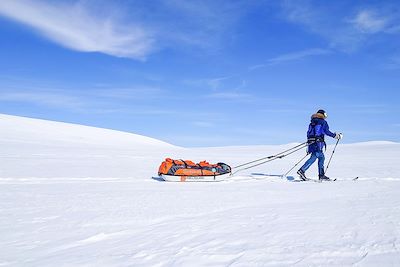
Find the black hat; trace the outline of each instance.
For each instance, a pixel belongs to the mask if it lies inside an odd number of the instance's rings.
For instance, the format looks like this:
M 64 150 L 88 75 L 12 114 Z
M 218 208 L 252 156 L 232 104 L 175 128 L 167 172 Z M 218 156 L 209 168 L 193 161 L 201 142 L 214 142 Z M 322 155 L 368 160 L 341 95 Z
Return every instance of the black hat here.
M 329 117 L 328 116 L 325 110 L 321 109 L 316 112 L 319 113 L 323 115 L 324 115 L 325 118 Z

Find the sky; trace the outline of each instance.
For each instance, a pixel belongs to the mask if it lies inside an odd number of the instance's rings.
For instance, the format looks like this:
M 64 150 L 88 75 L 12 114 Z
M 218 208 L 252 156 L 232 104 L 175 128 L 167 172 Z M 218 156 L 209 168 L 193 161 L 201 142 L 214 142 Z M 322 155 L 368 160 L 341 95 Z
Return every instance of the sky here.
M 0 113 L 80 124 L 131 132 L 159 139 L 176 145 L 190 147 L 281 144 L 304 141 L 311 115 L 319 109 L 326 110 L 331 131 L 344 133 L 344 143 L 380 140 L 400 142 L 400 6 L 398 1 L 326 1 L 298 0 L 294 1 L 242 0 L 233 1 L 205 0 L 155 0 L 151 1 L 107 0 L 1 0 L 0 8 Z

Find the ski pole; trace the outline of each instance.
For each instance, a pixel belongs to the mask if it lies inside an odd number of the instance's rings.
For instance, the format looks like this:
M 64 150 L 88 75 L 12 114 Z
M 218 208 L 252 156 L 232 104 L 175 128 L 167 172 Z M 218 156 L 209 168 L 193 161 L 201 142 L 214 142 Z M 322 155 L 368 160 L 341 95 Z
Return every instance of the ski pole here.
M 333 150 L 330 158 L 326 168 L 324 172 L 325 172 L 325 175 L 328 169 L 333 156 L 335 152 L 337 146 L 340 140 L 341 139 L 338 139 Z
M 288 171 L 282 176 L 285 177 L 298 165 L 310 154 L 307 154 L 299 161 Z

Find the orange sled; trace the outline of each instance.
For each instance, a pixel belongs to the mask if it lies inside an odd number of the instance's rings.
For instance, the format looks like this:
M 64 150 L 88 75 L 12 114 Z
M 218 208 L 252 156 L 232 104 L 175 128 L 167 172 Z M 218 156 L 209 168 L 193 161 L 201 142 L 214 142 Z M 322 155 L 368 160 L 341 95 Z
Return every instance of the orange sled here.
M 167 158 L 160 165 L 158 173 L 161 178 L 166 181 L 182 181 L 180 182 L 189 181 L 219 181 L 223 180 L 228 177 L 231 173 L 231 167 L 224 163 L 211 164 L 206 161 L 202 161 L 198 163 L 188 160 L 176 160 Z

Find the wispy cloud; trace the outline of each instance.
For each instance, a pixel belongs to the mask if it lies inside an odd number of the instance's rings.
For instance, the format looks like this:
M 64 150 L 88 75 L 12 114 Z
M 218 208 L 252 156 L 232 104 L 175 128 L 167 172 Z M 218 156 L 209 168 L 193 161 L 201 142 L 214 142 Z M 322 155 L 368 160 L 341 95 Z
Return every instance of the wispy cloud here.
M 156 115 L 163 114 L 170 114 L 167 110 L 159 109 L 153 105 L 148 106 L 148 103 L 152 103 L 158 99 L 165 98 L 166 92 L 158 88 L 148 87 L 122 88 L 100 88 L 78 90 L 46 88 L 39 89 L 27 86 L 23 87 L 8 86 L 8 89 L 0 89 L 0 102 L 11 102 L 50 108 L 66 110 L 81 113 L 85 113 L 89 112 L 98 114 L 101 113 L 115 113 Z
M 225 91 L 227 92 L 222 92 L 214 93 L 206 95 L 207 98 L 219 99 L 228 100 L 240 100 L 245 101 L 253 99 L 253 96 L 249 94 L 242 93 L 236 92 L 231 92 Z
M 249 1 L 245 0 L 229 1 L 203 0 L 169 0 L 160 2 L 155 9 L 156 17 L 162 19 L 162 24 L 159 21 L 151 22 L 159 32 L 164 33 L 159 35 L 160 39 L 166 41 L 167 45 L 187 44 L 205 48 L 215 47 L 220 48 L 221 45 L 226 43 L 227 39 L 232 37 L 235 28 L 234 25 L 255 5 Z
M 198 88 L 204 91 L 205 90 L 213 92 L 206 97 L 214 98 L 222 98 L 227 97 L 231 99 L 238 97 L 236 96 L 249 97 L 246 94 L 238 93 L 247 87 L 247 81 L 242 77 L 245 73 L 238 73 L 227 76 L 223 76 L 214 78 L 194 79 L 187 79 L 182 81 L 183 84 L 187 86 Z
M 354 50 L 359 42 L 359 37 L 354 35 L 355 31 L 340 19 L 339 16 L 333 16 L 326 10 L 314 5 L 309 1 L 284 1 L 281 6 L 283 11 L 283 18 L 292 23 L 300 25 L 310 32 L 318 35 L 328 40 L 330 46 L 347 51 Z
M 214 51 L 218 51 L 227 40 L 235 34 L 235 24 L 255 5 L 246 0 L 230 1 L 199 0 L 187 1 L 183 0 L 125 1 L 102 1 L 82 0 L 60 1 L 32 0 L 0 0 L 0 15 L 4 16 L 28 26 L 55 43 L 74 50 L 85 52 L 99 52 L 114 56 L 143 60 L 153 52 L 166 48 L 192 48 L 192 47 Z
M 281 5 L 283 12 L 283 18 L 290 22 L 300 25 L 310 32 L 319 35 L 328 41 L 330 46 L 339 50 L 346 52 L 356 51 L 370 39 L 374 33 L 384 33 L 388 34 L 398 32 L 398 23 L 400 18 L 400 14 L 391 8 L 390 4 L 384 3 L 366 8 L 355 5 L 351 7 L 344 5 L 338 5 L 336 1 L 329 2 L 327 5 L 320 5 L 315 1 L 283 1 Z
M 58 93 L 54 92 L 42 91 L 38 92 L 38 91 L 34 92 L 30 91 L 2 91 L 0 94 L 0 101 L 8 102 L 12 102 L 27 103 L 41 106 L 63 108 L 72 109 L 76 110 L 84 107 L 84 102 L 78 97 Z
M 11 103 L 26 107 L 35 108 L 42 108 L 56 111 L 60 111 L 81 114 L 105 114 L 103 115 L 115 114 L 133 116 L 146 116 L 159 117 L 166 116 L 185 117 L 192 118 L 197 116 L 202 117 L 211 117 L 214 119 L 220 118 L 219 114 L 202 113 L 194 110 L 182 112 L 179 107 L 175 108 L 167 107 L 159 103 L 165 103 L 165 101 L 173 101 L 178 99 L 176 95 L 172 96 L 165 90 L 154 87 L 114 88 L 103 88 L 85 89 L 79 90 L 63 88 L 64 89 L 46 88 L 38 89 L 34 87 L 24 86 L 23 88 L 14 86 L 6 86 L 8 89 L 4 86 L 0 86 L 0 105 Z
M 292 53 L 287 54 L 283 55 L 273 58 L 268 61 L 269 64 L 272 65 L 278 64 L 290 61 L 293 61 L 300 60 L 307 57 L 319 55 L 325 55 L 331 53 L 331 51 L 325 49 L 315 48 L 314 49 L 310 49 Z
M 105 109 L 105 110 L 110 112 L 108 113 L 118 113 L 128 115 L 150 116 L 152 117 L 157 116 L 169 116 L 173 115 L 175 116 L 179 115 L 179 112 L 174 110 L 168 109 L 157 108 L 151 105 L 141 105 L 143 106 L 128 107 L 116 109 Z M 104 111 L 104 109 L 100 109 L 99 109 L 97 113 L 105 112 Z
M 225 76 L 227 77 L 222 77 L 216 78 L 205 80 L 205 83 L 209 85 L 213 90 L 216 90 L 220 88 L 222 83 L 233 77 L 229 76 Z
M 110 98 L 126 100 L 139 99 L 145 99 L 149 100 L 154 99 L 158 99 L 166 96 L 166 92 L 160 88 L 154 87 L 144 86 L 139 87 L 127 88 L 115 88 L 115 87 L 95 89 L 91 90 L 91 94 L 99 97 L 106 98 Z
M 373 11 L 371 10 L 361 10 L 356 16 L 352 21 L 352 22 L 356 28 L 365 33 L 376 33 L 384 30 L 387 25 L 388 21 L 388 19 L 384 17 L 381 17 Z
M 74 50 L 88 52 L 99 52 L 119 57 L 124 57 L 138 59 L 144 59 L 153 49 L 153 40 L 150 34 L 141 26 L 130 23 L 123 22 L 111 16 L 99 16 L 90 11 L 89 7 L 85 6 L 84 2 L 79 1 L 74 4 L 67 4 L 54 1 L 26 0 L 2 0 L 0 3 L 0 15 L 2 15 L 31 27 L 47 38 L 63 46 Z
M 224 85 L 225 83 L 230 82 L 230 79 L 234 78 L 234 75 L 230 76 L 226 76 L 213 78 L 197 79 L 190 79 L 182 80 L 183 84 L 191 86 L 199 87 L 203 88 L 206 87 L 211 89 L 214 91 L 221 89 Z
M 307 57 L 322 55 L 330 54 L 331 52 L 330 50 L 318 48 L 311 48 L 313 49 L 309 49 L 285 54 L 269 59 L 265 64 L 261 64 L 255 65 L 250 67 L 249 70 L 253 70 L 269 66 L 295 61 L 301 60 Z

